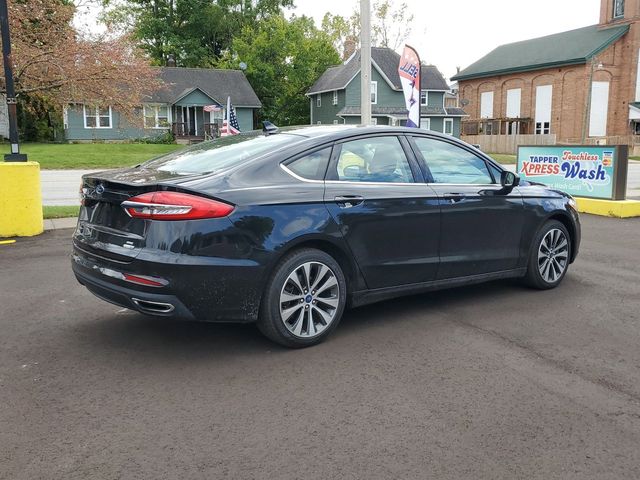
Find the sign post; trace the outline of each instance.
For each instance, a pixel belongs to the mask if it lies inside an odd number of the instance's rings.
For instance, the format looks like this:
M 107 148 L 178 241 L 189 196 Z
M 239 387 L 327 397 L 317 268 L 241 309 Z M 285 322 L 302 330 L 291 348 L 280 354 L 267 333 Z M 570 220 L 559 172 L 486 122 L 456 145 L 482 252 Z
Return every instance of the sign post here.
M 27 162 L 27 155 L 19 153 L 19 146 L 17 122 L 17 102 L 13 77 L 9 26 L 7 0 L 0 0 L 0 25 L 2 40 L 4 69 L 5 73 L 6 99 L 8 109 L 9 125 L 9 133 L 11 149 L 11 153 L 4 156 L 5 161 L 10 162 Z
M 628 166 L 628 148 L 625 144 L 616 146 L 518 146 L 517 173 L 525 180 L 544 184 L 552 188 L 568 193 L 573 196 L 594 199 L 620 201 L 626 199 L 627 170 Z

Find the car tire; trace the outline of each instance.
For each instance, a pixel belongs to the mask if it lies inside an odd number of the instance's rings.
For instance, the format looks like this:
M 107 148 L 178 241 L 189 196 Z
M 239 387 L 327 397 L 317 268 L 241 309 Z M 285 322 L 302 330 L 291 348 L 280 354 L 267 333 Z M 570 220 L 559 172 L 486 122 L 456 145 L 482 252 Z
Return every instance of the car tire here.
M 533 288 L 544 290 L 557 287 L 563 279 L 569 267 L 571 256 L 571 238 L 567 229 L 560 221 L 550 220 L 543 225 L 535 236 L 530 252 L 526 275 L 524 279 L 526 284 Z
M 279 344 L 291 348 L 301 348 L 315 345 L 323 341 L 337 326 L 342 316 L 346 304 L 347 288 L 345 278 L 340 266 L 333 257 L 320 250 L 306 248 L 292 252 L 282 259 L 275 268 L 266 286 L 262 302 L 257 326 L 266 337 Z

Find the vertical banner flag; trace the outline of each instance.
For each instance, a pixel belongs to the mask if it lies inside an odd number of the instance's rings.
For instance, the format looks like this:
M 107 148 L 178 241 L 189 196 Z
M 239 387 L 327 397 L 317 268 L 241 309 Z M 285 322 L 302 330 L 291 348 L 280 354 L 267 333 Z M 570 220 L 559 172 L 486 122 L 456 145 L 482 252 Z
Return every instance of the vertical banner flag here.
M 419 55 L 415 49 L 405 44 L 404 50 L 401 56 L 398 70 L 405 98 L 406 107 L 408 111 L 408 118 L 406 126 L 416 128 L 420 127 L 420 105 L 421 65 Z
M 240 133 L 239 126 L 235 110 L 231 104 L 230 97 L 228 97 L 226 114 L 223 123 L 220 135 L 225 136 L 236 135 Z

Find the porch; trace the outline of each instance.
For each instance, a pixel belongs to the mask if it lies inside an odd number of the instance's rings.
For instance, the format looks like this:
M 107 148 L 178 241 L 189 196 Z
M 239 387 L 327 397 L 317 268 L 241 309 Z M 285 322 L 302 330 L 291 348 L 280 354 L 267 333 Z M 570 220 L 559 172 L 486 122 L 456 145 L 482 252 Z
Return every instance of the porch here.
M 221 106 L 218 111 L 204 111 L 204 106 L 190 105 L 172 105 L 172 132 L 177 141 L 187 142 L 189 143 L 213 139 L 219 137 L 223 119 L 224 110 Z

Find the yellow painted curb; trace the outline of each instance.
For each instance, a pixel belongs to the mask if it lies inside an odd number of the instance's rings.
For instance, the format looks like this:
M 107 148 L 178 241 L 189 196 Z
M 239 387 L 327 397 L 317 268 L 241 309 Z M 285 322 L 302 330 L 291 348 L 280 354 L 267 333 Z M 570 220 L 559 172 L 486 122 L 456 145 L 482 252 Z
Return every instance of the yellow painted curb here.
M 577 207 L 579 212 L 605 216 L 621 218 L 640 217 L 640 201 L 634 200 L 628 200 L 618 201 L 584 198 L 576 197 Z
M 40 168 L 38 162 L 0 162 L 0 237 L 29 236 L 37 235 L 43 232 L 43 220 L 40 178 Z

